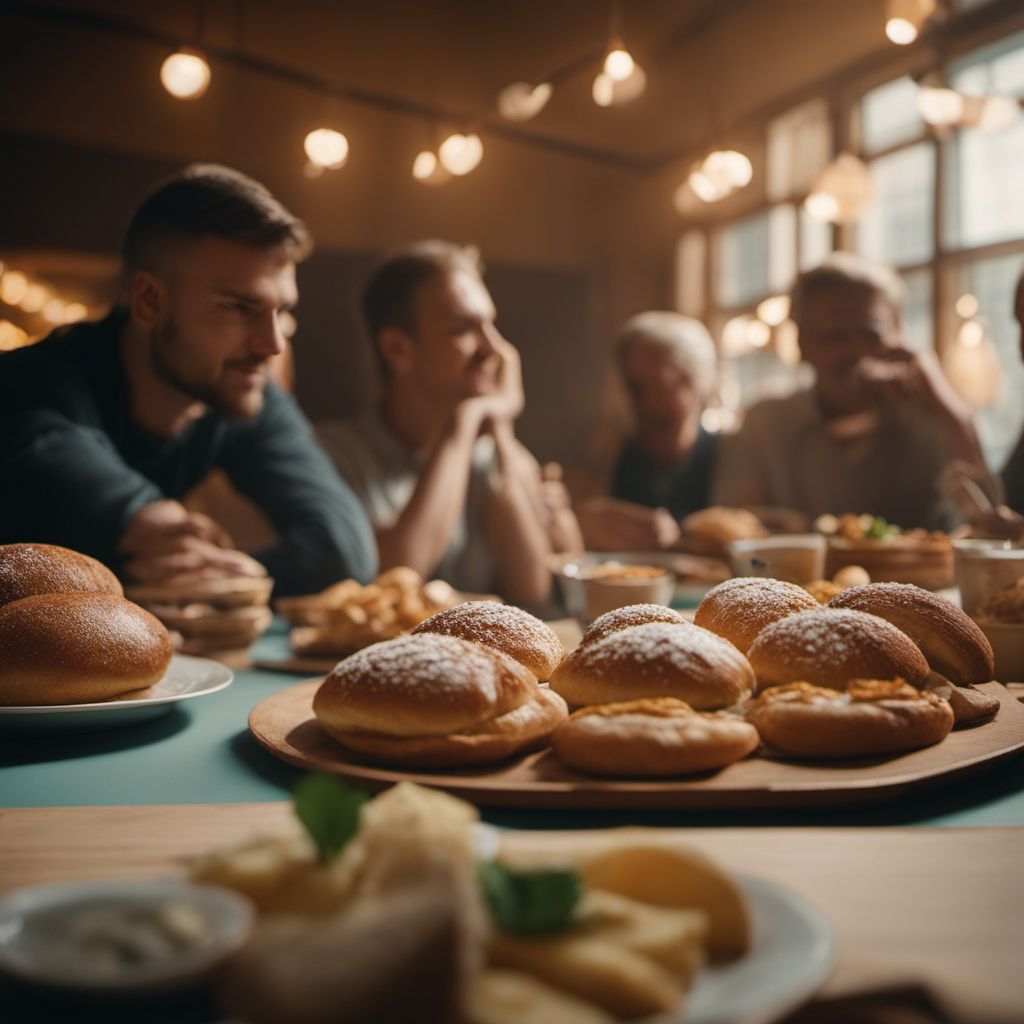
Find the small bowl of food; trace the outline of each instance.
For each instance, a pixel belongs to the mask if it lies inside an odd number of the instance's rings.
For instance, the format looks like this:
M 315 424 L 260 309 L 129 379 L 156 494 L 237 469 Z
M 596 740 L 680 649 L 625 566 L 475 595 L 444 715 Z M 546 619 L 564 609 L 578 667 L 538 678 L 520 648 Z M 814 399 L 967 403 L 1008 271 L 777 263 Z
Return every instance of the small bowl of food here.
M 804 534 L 781 534 L 767 537 L 738 540 L 730 543 L 727 549 L 732 570 L 736 576 L 770 577 L 801 585 L 824 578 L 826 543 L 825 538 L 819 534 Z
M 676 575 L 671 566 L 671 555 L 654 553 L 594 554 L 579 556 L 561 565 L 557 575 L 566 610 L 583 623 L 588 623 L 607 611 L 628 605 L 647 603 L 671 605 L 676 590 Z
M 108 995 L 163 992 L 183 988 L 203 980 L 213 968 L 247 941 L 253 926 L 254 912 L 249 900 L 230 890 L 173 879 L 149 879 L 128 881 L 70 883 L 17 889 L 0 900 L 0 971 L 36 985 Z
M 995 676 L 1002 682 L 1024 682 L 1024 547 L 1015 546 L 1006 541 L 965 539 L 954 542 L 957 580 L 964 610 L 976 621 L 991 643 L 995 657 Z

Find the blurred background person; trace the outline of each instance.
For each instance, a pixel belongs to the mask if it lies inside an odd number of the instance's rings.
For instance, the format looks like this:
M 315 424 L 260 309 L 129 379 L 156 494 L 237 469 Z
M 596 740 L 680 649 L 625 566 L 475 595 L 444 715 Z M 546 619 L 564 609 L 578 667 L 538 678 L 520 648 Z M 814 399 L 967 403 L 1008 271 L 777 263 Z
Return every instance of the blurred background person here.
M 813 518 L 822 514 L 871 513 L 906 528 L 946 529 L 955 524 L 959 512 L 943 495 L 938 484 L 945 469 L 957 459 L 984 472 L 984 462 L 969 406 L 952 388 L 932 351 L 910 351 L 903 343 L 901 324 L 906 292 L 899 277 L 888 268 L 872 265 L 849 253 L 836 253 L 816 268 L 798 276 L 791 294 L 791 315 L 797 326 L 801 358 L 815 370 L 814 386 L 785 398 L 764 401 L 749 409 L 739 432 L 724 441 L 713 484 L 714 502 L 729 505 L 776 505 L 796 509 Z
M 582 543 L 567 495 L 556 471 L 545 478 L 536 460 L 516 438 L 514 425 L 525 403 L 518 351 L 498 331 L 494 304 L 483 280 L 477 251 L 441 241 L 423 241 L 394 252 L 378 266 L 364 289 L 363 312 L 382 376 L 382 395 L 356 418 L 320 424 L 319 436 L 338 468 L 362 500 L 376 530 L 382 569 L 409 565 L 425 577 L 438 576 L 460 590 L 475 593 L 497 592 L 516 603 L 537 607 L 549 602 L 552 580 L 548 558 L 555 552 L 580 550 Z
M 702 414 L 717 385 L 717 359 L 715 345 L 703 323 L 674 312 L 650 311 L 633 316 L 623 327 L 616 346 L 616 363 L 631 413 L 632 431 L 620 449 L 612 475 L 610 498 L 589 499 L 578 512 L 587 547 L 600 550 L 654 550 L 672 545 L 679 537 L 678 520 L 710 504 L 710 485 L 717 438 L 701 425 Z

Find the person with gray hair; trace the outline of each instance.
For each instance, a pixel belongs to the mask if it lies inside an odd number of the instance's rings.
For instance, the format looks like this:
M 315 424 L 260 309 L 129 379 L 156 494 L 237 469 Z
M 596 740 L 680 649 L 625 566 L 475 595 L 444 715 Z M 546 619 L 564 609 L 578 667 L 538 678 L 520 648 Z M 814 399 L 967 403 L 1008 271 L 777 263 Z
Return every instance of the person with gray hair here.
M 609 550 L 651 549 L 667 546 L 678 537 L 678 519 L 708 505 L 716 437 L 701 426 L 701 415 L 717 384 L 717 357 L 715 345 L 702 322 L 670 311 L 646 311 L 631 318 L 621 330 L 616 348 L 616 361 L 632 413 L 633 431 L 621 448 L 612 475 L 611 498 L 594 499 L 579 509 L 580 523 L 589 546 Z
M 849 253 L 835 253 L 821 265 L 798 276 L 791 293 L 791 315 L 797 326 L 801 358 L 815 370 L 814 386 L 785 398 L 763 401 L 748 411 L 740 432 L 724 441 L 712 488 L 715 504 L 785 506 L 814 517 L 824 514 L 871 513 L 906 528 L 942 529 L 955 525 L 959 512 L 941 493 L 940 477 L 955 460 L 985 466 L 970 409 L 946 378 L 933 351 L 913 351 L 904 345 L 901 323 L 906 293 L 898 276 L 888 268 L 872 265 Z

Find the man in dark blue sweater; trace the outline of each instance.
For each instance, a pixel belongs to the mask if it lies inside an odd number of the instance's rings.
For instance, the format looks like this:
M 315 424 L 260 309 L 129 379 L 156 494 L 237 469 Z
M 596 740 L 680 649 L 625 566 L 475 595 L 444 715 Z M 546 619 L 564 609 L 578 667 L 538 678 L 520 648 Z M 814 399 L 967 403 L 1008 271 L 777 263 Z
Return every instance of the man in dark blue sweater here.
M 374 536 L 361 505 L 321 451 L 295 401 L 268 379 L 268 366 L 284 345 L 279 316 L 296 302 L 295 266 L 311 245 L 304 227 L 258 183 L 226 167 L 194 166 L 159 186 L 139 207 L 124 237 L 123 302 L 102 321 L 63 327 L 33 346 L 0 356 L 0 543 L 30 541 L 59 544 L 96 556 L 131 581 L 161 583 L 270 572 L 278 594 L 313 592 L 347 575 L 367 580 L 377 569 Z M 216 466 L 263 511 L 280 536 L 276 545 L 249 556 L 234 550 L 226 533 L 206 517 L 186 510 L 178 501 Z

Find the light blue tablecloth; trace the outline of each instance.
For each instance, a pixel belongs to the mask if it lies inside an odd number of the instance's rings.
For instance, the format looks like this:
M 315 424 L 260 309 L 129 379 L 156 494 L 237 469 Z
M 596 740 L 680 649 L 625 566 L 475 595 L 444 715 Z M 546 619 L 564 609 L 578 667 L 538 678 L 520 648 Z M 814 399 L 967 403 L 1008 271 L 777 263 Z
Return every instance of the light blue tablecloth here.
M 299 772 L 263 751 L 247 732 L 247 712 L 264 697 L 297 681 L 297 677 L 275 672 L 243 670 L 225 691 L 181 703 L 158 720 L 103 732 L 38 736 L 0 736 L 0 807 L 259 802 L 287 799 Z M 484 810 L 485 818 L 498 824 L 534 828 L 601 827 L 622 824 L 656 824 L 668 826 L 745 825 L 850 825 L 899 824 L 958 826 L 1024 825 L 1024 757 L 1017 757 L 980 776 L 875 807 L 823 810 L 743 812 L 595 812 Z M 256 646 L 257 657 L 280 658 L 287 652 L 280 624 L 276 629 Z

